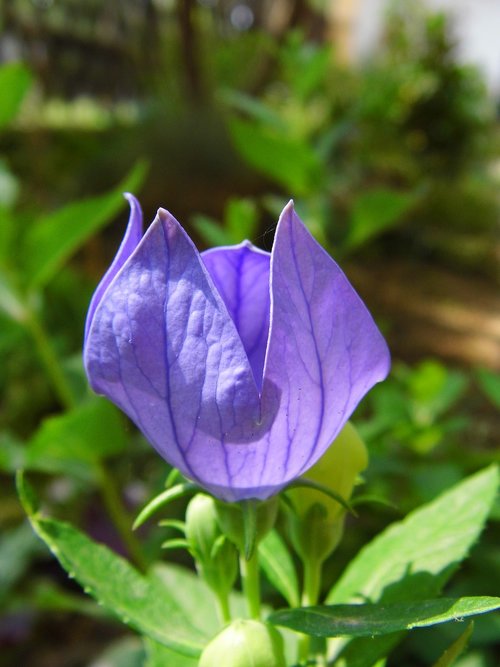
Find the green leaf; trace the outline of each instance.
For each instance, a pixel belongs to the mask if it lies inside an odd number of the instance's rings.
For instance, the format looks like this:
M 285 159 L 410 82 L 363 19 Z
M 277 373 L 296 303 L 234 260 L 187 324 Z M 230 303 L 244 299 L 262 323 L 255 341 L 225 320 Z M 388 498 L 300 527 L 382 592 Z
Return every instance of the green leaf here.
M 218 617 L 217 607 L 213 593 L 206 583 L 193 572 L 178 565 L 163 562 L 155 564 L 151 571 L 151 575 L 157 578 L 169 593 L 193 624 L 202 628 L 210 636 L 215 635 L 221 628 L 221 622 Z M 244 597 L 240 592 L 234 591 L 230 593 L 230 606 L 233 618 L 246 617 L 246 602 Z
M 12 320 L 16 322 L 23 322 L 26 317 L 26 313 L 24 305 L 18 296 L 10 281 L 8 276 L 4 273 L 0 272 L 0 311 L 6 315 Z
M 285 134 L 276 134 L 253 123 L 232 118 L 229 123 L 229 128 L 234 144 L 245 160 L 253 167 L 286 188 L 294 196 L 305 195 L 317 190 L 324 176 L 321 163 L 314 151 L 308 144 L 294 139 Z
M 196 627 L 167 589 L 156 578 L 142 575 L 125 560 L 103 545 L 99 545 L 67 523 L 45 518 L 33 510 L 33 501 L 28 497 L 29 492 L 23 476 L 18 475 L 18 492 L 34 530 L 50 549 L 70 576 L 75 578 L 89 594 L 126 624 L 153 639 L 184 655 L 195 657 L 199 655 L 208 638 L 200 628 Z
M 351 250 L 362 245 L 401 221 L 403 216 L 415 202 L 415 197 L 413 193 L 402 192 L 385 188 L 379 188 L 360 194 L 355 200 L 352 208 L 349 232 L 344 243 L 346 248 Z
M 423 598 L 436 594 L 456 566 L 466 555 L 477 539 L 486 521 L 498 489 L 498 470 L 496 466 L 491 466 L 473 475 L 442 494 L 436 499 L 411 513 L 402 521 L 393 524 L 358 553 L 327 597 L 327 603 L 341 603 L 355 601 L 398 601 L 415 597 Z
M 297 607 L 299 604 L 299 587 L 295 567 L 290 554 L 279 534 L 275 530 L 271 530 L 259 544 L 259 561 L 267 577 L 276 590 L 280 592 L 291 607 Z
M 21 577 L 30 563 L 33 556 L 40 552 L 40 544 L 34 535 L 27 521 L 9 530 L 3 530 L 0 536 L 0 606 L 6 599 L 9 592 Z
M 170 665 L 173 667 L 197 667 L 198 663 L 197 659 L 181 655 L 169 649 L 165 646 L 145 637 L 146 660 L 143 667 L 166 667 Z
M 258 217 L 257 208 L 254 202 L 248 199 L 241 199 L 233 198 L 228 201 L 225 209 L 223 225 L 208 216 L 199 215 L 193 216 L 193 223 L 197 230 L 200 234 L 210 246 L 221 246 L 238 244 L 245 239 L 252 239 L 256 233 L 258 221 Z
M 255 235 L 258 221 L 256 204 L 248 199 L 241 199 L 233 198 L 228 201 L 226 206 L 224 219 L 225 223 L 225 227 L 230 235 L 232 243 L 236 244 L 246 239 L 252 239 Z
M 466 648 L 472 635 L 474 627 L 474 622 L 470 622 L 463 633 L 449 646 L 433 666 L 434 667 L 452 667 L 456 660 L 463 652 Z
M 16 116 L 20 108 L 22 102 L 25 96 L 32 84 L 32 76 L 29 70 L 23 63 L 17 62 L 4 65 L 0 67 L 0 129 L 9 124 Z
M 435 625 L 451 621 L 461 621 L 466 617 L 489 612 L 500 608 L 500 597 L 479 597 L 443 598 L 400 603 L 320 606 L 279 611 L 270 615 L 269 622 L 317 637 L 369 637 L 389 634 L 405 630 Z
M 286 131 L 286 126 L 282 118 L 273 110 L 260 100 L 240 91 L 229 89 L 225 89 L 219 92 L 220 99 L 229 107 L 236 111 L 242 112 L 251 118 L 258 121 L 264 125 L 275 128 L 282 131 Z
M 500 374 L 484 368 L 482 369 L 478 369 L 476 376 L 482 390 L 492 403 L 495 406 L 500 409 Z
M 233 240 L 229 231 L 224 228 L 220 223 L 210 217 L 199 214 L 192 217 L 193 224 L 197 231 L 209 246 L 223 246 L 232 244 Z
M 26 447 L 24 467 L 28 469 L 53 473 L 72 474 L 86 479 L 93 476 L 95 463 L 117 454 L 122 451 L 128 442 L 128 438 L 123 418 L 117 409 L 105 399 L 94 397 L 89 401 L 66 413 L 45 419 L 39 429 Z
M 498 489 L 498 470 L 494 465 L 473 475 L 442 494 L 436 499 L 411 513 L 402 521 L 393 524 L 359 552 L 358 556 L 352 561 L 328 595 L 326 602 L 331 604 L 357 601 L 390 602 L 421 599 L 437 595 L 458 565 L 463 560 L 481 532 L 493 503 Z M 376 660 L 385 655 L 400 640 L 401 635 L 372 639 L 357 639 L 350 642 L 341 653 L 347 667 L 371 667 Z
M 145 163 L 138 163 L 118 186 L 108 194 L 72 203 L 53 213 L 47 215 L 34 222 L 32 227 L 26 232 L 23 254 L 24 271 L 28 277 L 28 288 L 40 288 L 50 281 L 61 266 L 75 252 L 94 234 L 112 219 L 126 203 L 122 192 L 136 190 L 144 178 L 145 172 Z

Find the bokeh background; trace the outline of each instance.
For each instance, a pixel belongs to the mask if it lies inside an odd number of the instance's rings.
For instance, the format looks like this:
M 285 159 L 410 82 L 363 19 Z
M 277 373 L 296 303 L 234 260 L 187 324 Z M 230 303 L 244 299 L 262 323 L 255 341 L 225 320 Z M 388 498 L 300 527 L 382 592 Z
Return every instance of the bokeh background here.
M 494 0 L 327 0 L 1 0 L 0 15 L 0 665 L 24 664 L 37 667 L 138 667 L 144 663 L 141 643 L 82 595 L 32 533 L 16 497 L 13 471 L 26 467 L 50 510 L 139 562 L 155 560 L 165 534 L 151 526 L 134 539 L 130 534 L 131 516 L 162 486 L 168 468 L 112 407 L 90 396 L 79 359 L 85 315 L 92 290 L 113 256 L 128 217 L 122 190 L 138 194 L 148 222 L 161 204 L 171 210 L 203 248 L 248 239 L 270 251 L 278 213 L 291 197 L 314 235 L 342 265 L 386 334 L 395 358 L 391 378 L 372 392 L 354 417 L 371 451 L 364 491 L 390 503 L 370 506 L 348 528 L 343 544 L 328 563 L 325 586 L 331 583 L 351 556 L 380 529 L 471 472 L 499 458 L 500 356 L 500 220 L 499 193 L 500 5 Z M 451 594 L 500 595 L 499 506 L 485 535 L 447 591 Z M 387 665 L 430 666 L 459 631 L 449 626 L 412 633 Z M 496 667 L 500 645 L 500 617 L 479 618 L 468 652 L 456 662 L 457 667 Z M 181 552 L 167 557 L 190 563 Z

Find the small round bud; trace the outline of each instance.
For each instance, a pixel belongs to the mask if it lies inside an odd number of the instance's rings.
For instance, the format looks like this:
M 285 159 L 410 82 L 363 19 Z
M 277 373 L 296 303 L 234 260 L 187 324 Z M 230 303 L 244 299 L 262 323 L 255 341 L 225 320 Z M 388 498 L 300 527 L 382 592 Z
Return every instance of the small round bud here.
M 195 560 L 198 573 L 215 593 L 226 595 L 230 592 L 237 576 L 237 551 L 233 544 L 223 535 L 219 526 L 214 499 L 210 496 L 200 493 L 193 497 L 189 503 L 186 511 L 185 530 L 186 537 L 192 554 Z
M 255 620 L 235 620 L 221 631 L 204 649 L 199 662 L 199 667 L 286 667 L 282 638 L 278 630 L 272 626 Z

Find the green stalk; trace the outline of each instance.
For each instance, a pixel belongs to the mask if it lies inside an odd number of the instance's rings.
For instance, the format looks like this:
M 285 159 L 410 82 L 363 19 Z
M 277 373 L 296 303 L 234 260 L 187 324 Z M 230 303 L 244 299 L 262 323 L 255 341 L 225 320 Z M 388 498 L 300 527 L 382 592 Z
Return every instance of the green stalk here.
M 244 555 L 240 555 L 240 570 L 243 590 L 246 597 L 249 615 L 253 619 L 259 620 L 261 609 L 259 573 L 258 552 L 255 548 L 253 555 L 247 560 Z
M 70 409 L 76 406 L 76 399 L 62 369 L 58 358 L 54 350 L 49 337 L 43 326 L 35 313 L 31 310 L 25 310 L 26 315 L 24 322 L 34 342 L 40 360 L 46 373 L 46 375 L 61 405 L 66 409 Z
M 217 607 L 218 611 L 219 619 L 222 625 L 225 625 L 231 621 L 231 615 L 229 603 L 229 595 L 225 593 L 219 592 L 215 593 L 215 597 L 217 602 Z
M 304 581 L 302 598 L 301 602 L 302 606 L 313 606 L 317 604 L 319 597 L 321 584 L 322 562 L 317 559 L 307 559 L 303 562 L 304 566 Z M 298 661 L 302 663 L 306 664 L 310 653 L 310 635 L 302 634 L 299 639 L 298 648 Z

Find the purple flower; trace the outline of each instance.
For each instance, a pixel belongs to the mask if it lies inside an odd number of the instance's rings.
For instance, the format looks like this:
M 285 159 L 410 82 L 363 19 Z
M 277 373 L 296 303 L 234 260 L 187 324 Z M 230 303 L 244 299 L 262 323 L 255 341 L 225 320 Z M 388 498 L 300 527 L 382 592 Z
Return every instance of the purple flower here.
M 163 208 L 142 237 L 142 216 L 137 199 L 127 194 L 132 209 L 125 237 L 112 265 L 95 292 L 88 314 L 84 352 L 86 370 L 93 390 L 110 398 L 132 419 L 164 459 L 221 500 L 233 501 L 252 498 L 263 499 L 275 494 L 313 465 L 333 441 L 365 393 L 388 374 L 390 359 L 386 344 L 368 311 L 338 266 L 312 237 L 289 203 L 280 216 L 272 254 L 260 250 L 247 241 L 236 246 L 216 248 L 200 254 L 180 224 Z

